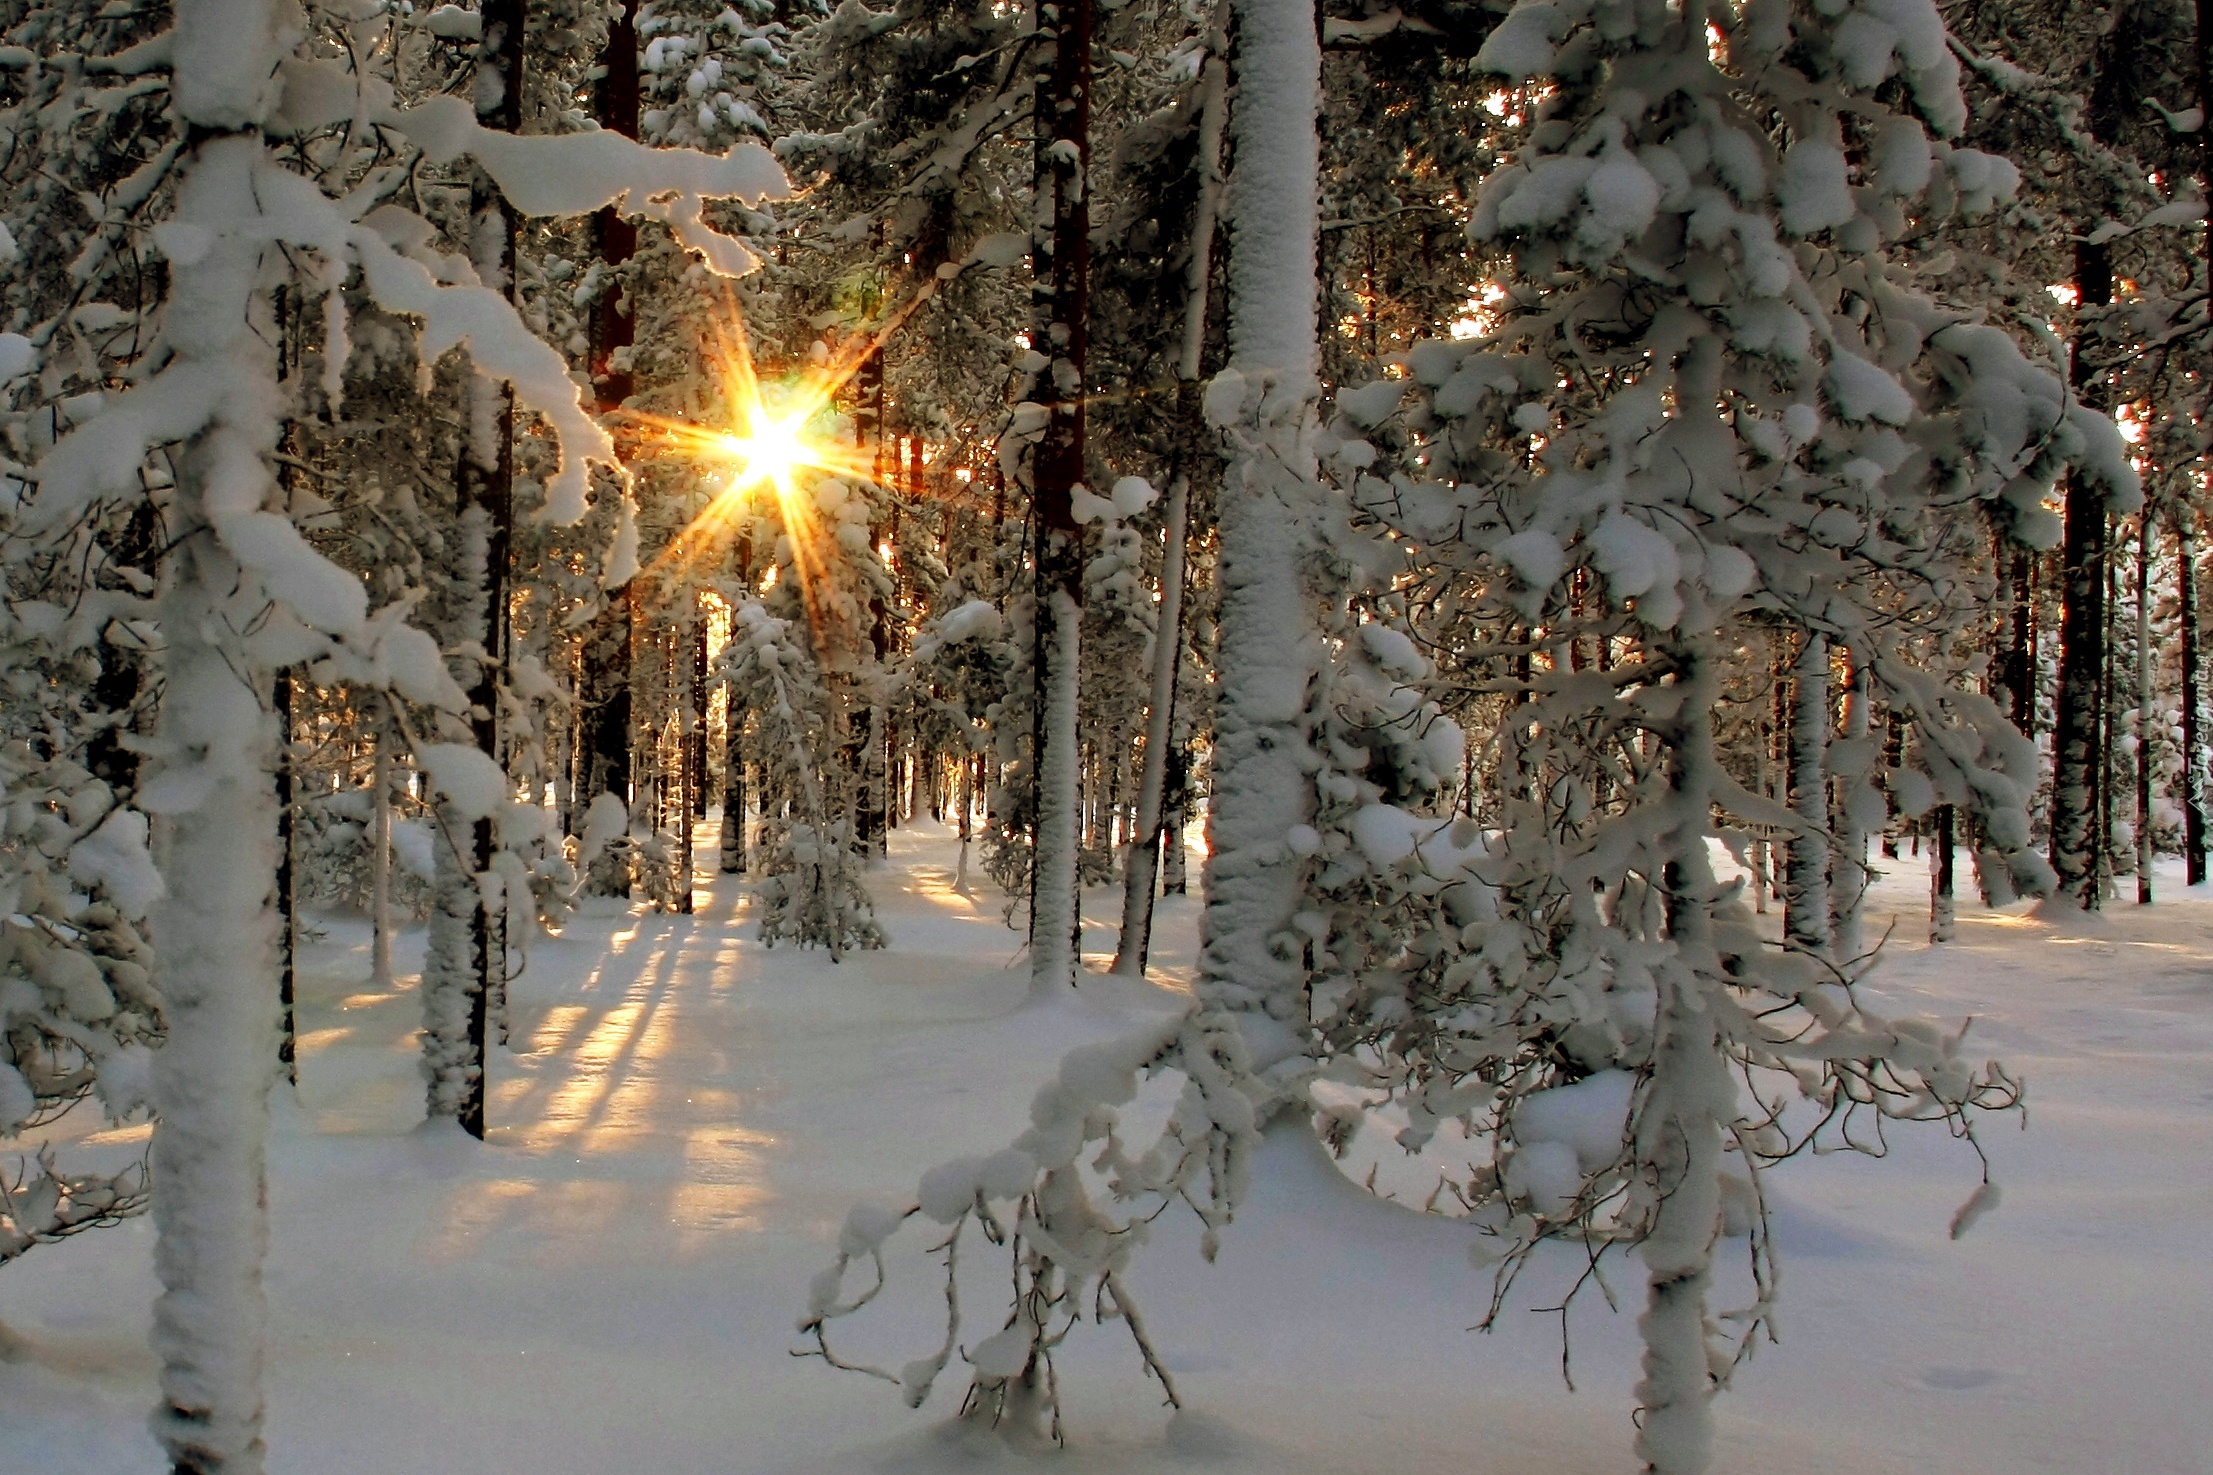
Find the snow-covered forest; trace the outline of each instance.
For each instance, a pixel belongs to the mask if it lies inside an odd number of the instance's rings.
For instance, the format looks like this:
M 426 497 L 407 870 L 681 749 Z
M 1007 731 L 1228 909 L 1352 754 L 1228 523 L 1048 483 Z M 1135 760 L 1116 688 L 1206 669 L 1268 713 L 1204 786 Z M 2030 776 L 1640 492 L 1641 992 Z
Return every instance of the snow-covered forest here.
M 2212 0 L 0 0 L 0 1471 L 67 1472 L 1216 1470 L 1294 1472 L 2203 1470 L 2213 1299 L 2213 912 L 2201 521 L 2213 508 Z

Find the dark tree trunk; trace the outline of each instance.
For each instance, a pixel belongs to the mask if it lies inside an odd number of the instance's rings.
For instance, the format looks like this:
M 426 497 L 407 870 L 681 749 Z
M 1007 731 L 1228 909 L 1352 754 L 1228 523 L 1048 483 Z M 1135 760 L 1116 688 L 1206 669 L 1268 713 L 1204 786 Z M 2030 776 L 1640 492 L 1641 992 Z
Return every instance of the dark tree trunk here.
M 694 822 L 705 821 L 710 801 L 708 746 L 709 673 L 708 668 L 708 629 L 704 611 L 698 611 L 693 620 L 691 655 L 692 726 L 688 758 L 692 776 L 692 818 Z
M 2203 752 L 2202 685 L 2194 511 L 2185 504 L 2175 509 L 2174 520 L 2177 566 L 2180 677 L 2182 714 L 2182 801 L 2187 885 L 2198 886 L 2207 880 L 2206 766 Z
M 579 719 L 576 793 L 571 805 L 581 816 L 601 794 L 611 794 L 628 809 L 633 800 L 632 701 L 635 597 L 628 587 L 605 591 L 605 602 L 584 633 L 579 663 Z M 627 351 L 634 343 L 635 323 L 624 278 L 637 244 L 637 227 L 608 207 L 595 216 L 594 229 L 600 261 L 615 278 L 593 305 L 588 325 L 589 367 L 600 412 L 617 410 L 636 389 L 627 364 Z M 611 24 L 594 97 L 600 126 L 633 140 L 639 135 L 640 105 L 636 0 L 625 0 Z M 627 859 L 613 846 L 593 863 L 587 886 L 594 895 L 627 896 L 630 886 Z
M 2175 511 L 2180 593 L 2183 730 L 2185 858 L 2188 885 L 2202 885 L 2207 879 L 2206 767 L 2203 751 L 2202 702 L 2195 541 L 2196 513 L 2186 500 Z M 2201 197 L 2213 200 L 2213 0 L 2196 0 L 2195 58 L 2198 101 L 2202 123 L 2199 132 Z M 2213 230 L 2206 231 L 2202 238 L 2208 284 L 2213 287 Z
M 2105 837 L 2101 803 L 2107 759 L 2102 708 L 2106 663 L 2106 602 L 2109 518 L 2103 495 L 2078 474 L 2070 474 L 2065 494 L 2063 557 L 2061 576 L 2061 647 L 2055 721 L 2049 856 L 2063 892 L 2086 910 L 2102 908 Z M 2105 248 L 2085 242 L 2076 248 L 2077 304 L 2085 307 L 2111 304 L 2112 274 Z M 2071 377 L 2086 403 L 2096 403 L 2094 379 L 2080 358 L 2079 347 Z
M 1934 853 L 1932 873 L 1930 942 L 1937 943 L 1953 941 L 1956 929 L 1955 878 L 1956 815 L 1954 806 L 1940 805 L 1933 811 Z
M 1079 965 L 1081 921 L 1077 874 L 1081 757 L 1075 720 L 1083 591 L 1083 532 L 1073 513 L 1073 489 L 1084 481 L 1090 263 L 1088 177 L 1094 0 L 1047 0 L 1039 6 L 1039 31 L 1051 30 L 1049 70 L 1041 70 L 1036 97 L 1038 214 L 1033 245 L 1034 346 L 1050 360 L 1034 392 L 1049 414 L 1033 460 L 1036 599 L 1034 665 L 1036 694 L 1033 739 L 1037 822 L 1031 882 L 1030 940 L 1034 985 L 1070 984 Z
M 618 408 L 636 389 L 624 352 L 634 344 L 635 322 L 625 283 L 625 267 L 635 254 L 638 238 L 637 226 L 610 206 L 601 209 L 594 218 L 594 231 L 600 260 L 614 278 L 592 305 L 589 323 L 589 369 L 602 412 Z M 636 21 L 637 0 L 625 0 L 610 23 L 606 48 L 602 57 L 603 73 L 595 87 L 595 106 L 600 126 L 635 140 L 639 135 L 640 91 Z
M 2011 602 L 2011 638 L 2005 654 L 2003 679 L 2010 701 L 2010 713 L 2014 726 L 2025 736 L 2033 737 L 2036 732 L 2037 636 L 2035 612 L 2035 575 L 2038 561 L 2034 551 L 2016 544 L 2009 547 Z
M 125 629 L 114 624 L 98 649 L 100 668 L 92 687 L 94 711 L 106 722 L 93 735 L 86 748 L 85 767 L 121 797 L 135 791 L 140 757 L 123 745 L 124 736 L 139 729 L 138 710 L 145 688 L 148 659 Z M 150 497 L 135 506 L 108 551 L 110 561 L 118 568 L 137 569 L 150 576 L 157 572 L 161 539 L 161 514 Z
M 1832 722 L 1830 648 L 1825 635 L 1807 632 L 1794 666 L 1789 733 L 1789 806 L 1799 817 L 1800 827 L 1790 836 L 1785 894 L 1785 937 L 1792 946 L 1826 959 L 1831 953 L 1829 871 L 1831 846 L 1827 792 L 1827 750 Z
M 2135 821 L 2138 904 L 2148 905 L 2153 902 L 2153 872 L 2155 856 L 2152 835 L 2152 785 L 2153 733 L 2152 693 L 2153 654 L 2150 637 L 2149 574 L 2153 548 L 2153 520 L 2149 507 L 2139 517 L 2135 601 L 2135 668 L 2136 679 L 2134 729 L 2136 744 L 2136 768 Z
M 503 760 L 498 719 L 500 679 L 506 661 L 509 630 L 508 591 L 514 470 L 514 394 L 509 384 L 477 374 L 468 388 L 474 406 L 457 475 L 460 521 L 480 524 L 485 543 L 483 586 L 476 592 L 483 656 L 467 691 L 473 744 L 498 764 Z M 478 1068 L 458 1120 L 471 1137 L 485 1137 L 485 1046 L 493 1019 L 504 1019 L 505 937 L 501 919 L 479 904 L 472 912 L 470 937 L 472 985 L 468 1031 L 470 1050 Z M 484 0 L 479 65 L 498 76 L 497 90 L 480 86 L 477 96 L 479 121 L 485 128 L 521 131 L 526 13 L 525 0 Z M 478 170 L 472 178 L 470 255 L 481 281 L 513 297 L 518 223 L 493 181 Z M 485 817 L 470 824 L 470 864 L 478 874 L 490 869 L 497 842 L 495 820 Z M 492 443 L 482 444 L 477 427 L 489 422 Z
M 296 724 L 294 674 L 289 666 L 275 671 L 273 696 L 278 728 L 275 768 L 277 808 L 277 854 L 274 883 L 277 918 L 280 1025 L 278 1057 L 287 1081 L 297 1087 L 296 954 L 299 929 L 297 920 L 296 813 L 298 798 L 297 763 L 293 744 Z

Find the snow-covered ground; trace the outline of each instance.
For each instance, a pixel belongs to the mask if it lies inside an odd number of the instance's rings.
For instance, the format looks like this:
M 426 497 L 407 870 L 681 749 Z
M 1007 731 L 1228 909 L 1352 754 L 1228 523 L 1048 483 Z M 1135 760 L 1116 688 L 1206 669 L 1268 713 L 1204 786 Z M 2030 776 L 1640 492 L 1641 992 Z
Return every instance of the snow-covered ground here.
M 912 1472 L 1012 1465 L 1005 1447 L 943 1432 L 965 1380 L 950 1370 L 923 1412 L 906 1411 L 889 1387 L 795 1357 L 794 1320 L 852 1202 L 901 1200 L 933 1161 L 1004 1145 L 1062 1049 L 1179 1003 L 1172 991 L 1098 979 L 1079 1004 L 1034 1007 L 995 894 L 954 889 L 952 841 L 929 825 L 896 833 L 891 867 L 872 876 L 894 946 L 844 964 L 752 941 L 738 882 L 704 884 L 698 916 L 590 916 L 536 949 L 514 990 L 513 1049 L 496 1060 L 488 1144 L 420 1132 L 413 993 L 369 991 L 364 928 L 336 922 L 304 958 L 299 1097 L 281 1102 L 272 1160 L 270 1463 L 296 1475 Z M 1719 1468 L 1734 1473 L 2203 1475 L 2212 1465 L 2213 900 L 2167 880 L 2160 904 L 2066 930 L 1966 904 L 1956 945 L 1925 948 L 1923 872 L 1907 859 L 1872 894 L 1874 926 L 1900 918 L 1878 994 L 1891 1006 L 1978 1017 L 1974 1038 L 2029 1080 L 2029 1119 L 1988 1129 L 2005 1203 L 1956 1244 L 1945 1226 L 1975 1181 L 1971 1151 L 1936 1130 L 1896 1134 L 1888 1162 L 1836 1156 L 1789 1166 L 1776 1179 L 1785 1278 L 1781 1344 L 1763 1348 L 1720 1405 Z M 1048 1466 L 1078 1472 L 1610 1472 L 1628 1469 L 1635 1327 L 1591 1297 L 1571 1315 L 1574 1393 L 1561 1384 L 1560 1317 L 1539 1310 L 1573 1273 L 1564 1250 L 1526 1279 L 1496 1333 L 1472 1333 L 1490 1292 L 1461 1226 L 1367 1198 L 1316 1157 L 1272 1143 L 1254 1195 L 1211 1267 L 1171 1215 L 1132 1278 L 1190 1411 L 1171 1420 L 1117 1327 L 1079 1329 L 1061 1360 L 1072 1444 Z M 0 1316 L 22 1341 L 0 1370 L 0 1472 L 152 1472 L 151 1227 L 143 1220 L 39 1250 L 0 1274 Z M 894 1364 L 930 1350 L 941 1293 L 934 1266 L 905 1240 L 882 1315 L 849 1331 L 854 1353 Z M 1191 962 L 1194 904 L 1167 901 L 1159 961 L 1171 983 Z M 1086 951 L 1103 967 L 1114 897 L 1092 897 Z M 1634 1310 L 1634 1269 L 1611 1278 Z

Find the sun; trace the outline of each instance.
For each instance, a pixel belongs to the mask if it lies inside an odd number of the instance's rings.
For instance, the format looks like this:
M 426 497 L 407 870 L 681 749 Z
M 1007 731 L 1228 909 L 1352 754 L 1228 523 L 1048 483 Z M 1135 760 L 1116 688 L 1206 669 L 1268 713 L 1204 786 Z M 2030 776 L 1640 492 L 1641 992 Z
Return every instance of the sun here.
M 792 493 L 795 474 L 803 468 L 823 466 L 825 459 L 822 449 L 811 445 L 805 433 L 805 413 L 775 417 L 757 409 L 749 433 L 721 435 L 717 449 L 740 464 L 726 492 L 738 496 L 766 484 L 787 498 Z

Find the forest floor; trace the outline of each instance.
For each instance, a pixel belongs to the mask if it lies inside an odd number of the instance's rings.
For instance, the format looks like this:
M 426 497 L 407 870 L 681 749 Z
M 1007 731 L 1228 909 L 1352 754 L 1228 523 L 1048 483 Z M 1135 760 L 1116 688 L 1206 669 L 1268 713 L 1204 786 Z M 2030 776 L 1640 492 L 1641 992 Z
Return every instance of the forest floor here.
M 606 1475 L 832 1475 L 1002 1468 L 1028 1462 L 997 1441 L 948 1430 L 964 1381 L 958 1361 L 919 1413 L 886 1385 L 795 1357 L 794 1321 L 851 1203 L 904 1201 L 930 1164 L 1010 1141 L 1062 1050 L 1179 1004 L 1193 949 L 1194 903 L 1164 901 L 1156 985 L 1097 978 L 1074 1003 L 1029 1005 L 1017 941 L 987 880 L 956 888 L 954 841 L 925 824 L 895 833 L 891 862 L 871 877 L 893 946 L 844 962 L 755 942 L 738 879 L 702 876 L 697 915 L 588 915 L 534 949 L 513 994 L 512 1046 L 494 1061 L 488 1143 L 420 1129 L 413 989 L 370 989 L 365 927 L 332 919 L 302 959 L 299 1091 L 280 1090 L 271 1160 L 269 1439 L 271 1469 L 296 1475 Z M 1772 1178 L 1784 1272 L 1780 1344 L 1762 1347 L 1718 1406 L 1717 1469 L 1734 1474 L 2204 1475 L 2212 1459 L 2213 897 L 2165 876 L 2160 904 L 2062 928 L 1965 904 L 1957 944 L 1925 947 L 1925 873 L 1907 858 L 1873 892 L 1874 929 L 1898 922 L 1876 993 L 1891 1007 L 1978 1018 L 1972 1038 L 2028 1079 L 2030 1116 L 1985 1129 L 2004 1203 L 1958 1243 L 1945 1228 L 1977 1179 L 1972 1150 L 1936 1129 L 1895 1132 L 1887 1162 L 1835 1155 L 1788 1165 Z M 1588 1294 L 1569 1315 L 1575 1392 L 1562 1384 L 1561 1316 L 1544 1311 L 1580 1266 L 1566 1250 L 1533 1267 L 1492 1335 L 1476 1334 L 1492 1282 L 1469 1262 L 1466 1226 L 1368 1198 L 1322 1159 L 1270 1139 L 1251 1199 L 1208 1266 L 1185 1214 L 1163 1217 L 1131 1280 L 1189 1411 L 1171 1418 L 1118 1326 L 1078 1328 L 1060 1357 L 1070 1447 L 1041 1461 L 1054 1471 L 1593 1475 L 1630 1469 L 1636 1267 L 1611 1270 L 1623 1312 Z M 0 1473 L 91 1475 L 160 1469 L 143 1417 L 154 1400 L 152 1227 L 144 1219 L 38 1250 L 0 1275 L 0 1315 L 18 1340 L 0 1367 Z M 941 1274 L 912 1229 L 894 1241 L 893 1288 L 847 1335 L 853 1355 L 894 1365 L 931 1351 L 943 1327 Z M 1005 1269 L 970 1242 L 968 1344 L 997 1329 Z M 1118 892 L 1089 898 L 1086 961 L 1103 969 Z M 1425 1197 L 1421 1165 L 1388 1161 L 1375 1181 L 1407 1198 Z M 97 1134 L 114 1153 L 142 1145 L 142 1129 Z M 1373 1131 L 1347 1165 L 1365 1176 Z

